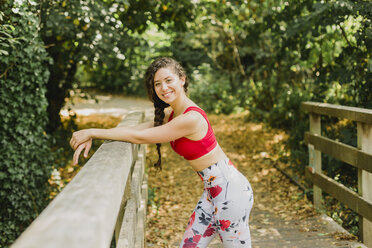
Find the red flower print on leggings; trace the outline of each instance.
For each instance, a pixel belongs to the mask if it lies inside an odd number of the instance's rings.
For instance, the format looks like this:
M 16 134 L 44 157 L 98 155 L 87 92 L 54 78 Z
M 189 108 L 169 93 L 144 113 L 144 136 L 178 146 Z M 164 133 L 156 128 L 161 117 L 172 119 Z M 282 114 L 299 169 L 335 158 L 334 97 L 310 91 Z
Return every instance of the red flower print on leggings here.
M 208 237 L 212 236 L 215 232 L 215 228 L 211 226 L 213 225 L 211 224 L 210 223 L 203 235 L 203 237 Z
M 221 220 L 219 221 L 221 229 L 223 231 L 224 231 L 228 228 L 230 227 L 231 222 L 228 220 Z
M 197 248 L 198 243 L 200 240 L 202 236 L 202 235 L 197 234 L 199 235 L 194 235 L 194 236 L 190 238 L 186 238 L 184 241 L 184 245 L 181 247 L 186 248 Z
M 193 224 L 195 220 L 195 213 L 194 211 L 191 217 L 190 217 L 188 225 L 186 229 L 187 230 L 189 230 Z
M 222 190 L 222 188 L 218 185 L 216 185 L 216 186 L 208 188 L 207 189 L 209 192 L 212 198 L 214 198 L 220 194 Z

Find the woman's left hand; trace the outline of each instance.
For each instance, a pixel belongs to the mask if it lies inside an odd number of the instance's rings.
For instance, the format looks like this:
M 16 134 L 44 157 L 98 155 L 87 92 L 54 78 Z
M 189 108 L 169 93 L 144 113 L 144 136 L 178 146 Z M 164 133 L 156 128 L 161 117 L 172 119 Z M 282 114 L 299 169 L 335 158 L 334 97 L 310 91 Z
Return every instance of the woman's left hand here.
M 71 138 L 70 143 L 70 145 L 74 151 L 75 150 L 79 147 L 79 145 L 91 139 L 92 138 L 89 129 L 86 129 L 82 130 L 74 132 Z

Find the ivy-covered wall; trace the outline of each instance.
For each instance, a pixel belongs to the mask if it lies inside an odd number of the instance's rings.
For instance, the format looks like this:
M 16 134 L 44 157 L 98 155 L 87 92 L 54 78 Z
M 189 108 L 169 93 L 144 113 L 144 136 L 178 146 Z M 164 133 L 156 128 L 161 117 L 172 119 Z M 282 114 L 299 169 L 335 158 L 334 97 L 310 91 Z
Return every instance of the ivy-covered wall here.
M 38 27 L 39 20 L 35 6 L 32 1 L 24 1 L 0 0 L 0 118 L 1 122 L 0 131 L 0 247 L 8 247 L 17 237 L 23 231 L 45 206 L 48 201 L 48 180 L 51 170 L 50 148 L 48 146 L 48 138 L 44 131 L 47 121 L 46 83 L 49 76 L 48 65 L 50 60 L 40 39 Z

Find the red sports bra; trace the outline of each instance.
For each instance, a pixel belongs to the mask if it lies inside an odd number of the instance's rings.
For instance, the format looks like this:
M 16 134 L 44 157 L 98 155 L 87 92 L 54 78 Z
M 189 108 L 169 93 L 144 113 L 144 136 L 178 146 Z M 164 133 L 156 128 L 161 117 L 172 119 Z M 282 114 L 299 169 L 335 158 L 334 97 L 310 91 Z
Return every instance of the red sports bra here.
M 178 139 L 170 142 L 171 146 L 175 152 L 182 156 L 188 160 L 193 160 L 199 158 L 212 150 L 216 147 L 217 143 L 216 139 L 211 126 L 208 120 L 205 112 L 201 109 L 194 106 L 192 106 L 187 108 L 184 112 L 185 114 L 189 111 L 194 110 L 200 113 L 206 120 L 208 124 L 208 130 L 206 135 L 201 139 L 196 141 L 188 139 L 189 138 L 183 137 Z M 168 122 L 172 120 L 174 112 L 172 111 L 169 117 Z

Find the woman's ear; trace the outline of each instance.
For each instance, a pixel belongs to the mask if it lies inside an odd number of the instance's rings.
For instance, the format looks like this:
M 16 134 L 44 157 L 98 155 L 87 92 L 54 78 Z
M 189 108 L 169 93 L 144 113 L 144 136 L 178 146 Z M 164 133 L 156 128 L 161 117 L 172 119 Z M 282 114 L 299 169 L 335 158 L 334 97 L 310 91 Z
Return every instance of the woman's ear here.
M 184 86 L 186 81 L 186 77 L 182 77 L 181 79 L 180 77 L 181 83 L 181 85 Z

